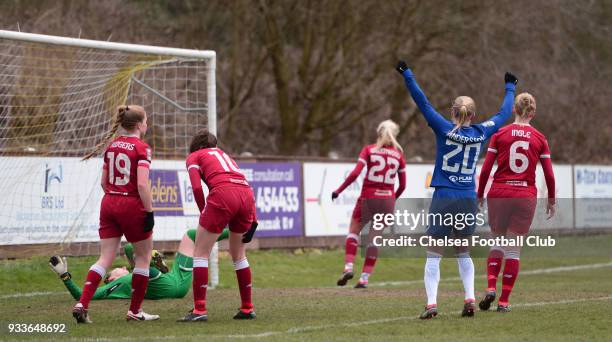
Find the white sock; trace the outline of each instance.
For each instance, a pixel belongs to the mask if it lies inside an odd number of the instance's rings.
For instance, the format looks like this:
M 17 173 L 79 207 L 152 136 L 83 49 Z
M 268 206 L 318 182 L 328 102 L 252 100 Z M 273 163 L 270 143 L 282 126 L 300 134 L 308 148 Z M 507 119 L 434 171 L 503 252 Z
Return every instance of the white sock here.
M 345 263 L 344 270 L 344 272 L 348 272 L 348 271 L 352 272 L 353 271 L 353 267 L 354 267 L 353 263 Z
M 440 262 L 442 255 L 435 253 L 431 252 L 427 252 L 427 257 L 424 272 L 424 277 L 425 287 L 427 295 L 427 305 L 437 305 L 437 296 L 438 286 L 440 279 Z
M 193 260 L 193 266 L 194 268 L 199 267 L 208 268 L 208 258 L 198 257 L 194 257 Z
M 474 265 L 472 260 L 468 252 L 464 252 L 456 255 L 457 259 L 459 273 L 461 277 L 463 283 L 465 294 L 465 300 L 471 300 L 475 299 L 474 288 Z
M 368 273 L 362 273 L 359 280 L 360 283 L 368 283 L 369 277 L 370 274 Z

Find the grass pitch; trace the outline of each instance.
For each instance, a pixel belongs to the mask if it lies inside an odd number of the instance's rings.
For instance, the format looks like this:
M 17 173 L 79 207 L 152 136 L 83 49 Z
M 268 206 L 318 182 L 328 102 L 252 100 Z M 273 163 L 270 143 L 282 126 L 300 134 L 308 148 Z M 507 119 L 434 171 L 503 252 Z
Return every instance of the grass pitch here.
M 153 322 L 125 322 L 124 317 L 130 300 L 91 301 L 90 312 L 94 324 L 77 326 L 70 313 L 74 301 L 55 274 L 49 269 L 46 258 L 0 261 L 0 340 L 30 339 L 119 340 L 155 340 L 200 341 L 204 339 L 219 340 L 347 340 L 372 340 L 401 341 L 418 339 L 437 340 L 610 340 L 612 335 L 612 321 L 609 310 L 612 299 L 612 259 L 602 252 L 600 256 L 568 257 L 525 256 L 521 261 L 521 273 L 511 297 L 512 312 L 505 314 L 494 312 L 477 312 L 475 318 L 460 318 L 463 294 L 455 259 L 442 260 L 442 278 L 438 299 L 440 315 L 429 322 L 416 319 L 426 299 L 422 283 L 423 258 L 380 258 L 371 280 L 371 287 L 365 290 L 352 289 L 355 279 L 346 288 L 336 288 L 335 282 L 342 268 L 343 250 L 297 250 L 293 251 L 253 251 L 248 255 L 253 271 L 254 301 L 258 318 L 253 321 L 235 321 L 231 318 L 240 305 L 234 272 L 226 254 L 221 256 L 221 285 L 208 293 L 209 323 L 175 323 L 191 306 L 191 293 L 181 300 L 144 301 L 144 310 L 161 315 L 161 320 Z M 7 329 L 8 323 L 67 323 L 68 334 L 10 334 Z M 95 257 L 68 258 L 69 268 L 76 283 L 81 286 L 88 268 Z M 475 258 L 477 298 L 485 287 L 485 259 Z M 582 243 L 612 247 L 612 237 L 587 237 Z M 358 257 L 356 270 L 360 271 L 361 261 Z

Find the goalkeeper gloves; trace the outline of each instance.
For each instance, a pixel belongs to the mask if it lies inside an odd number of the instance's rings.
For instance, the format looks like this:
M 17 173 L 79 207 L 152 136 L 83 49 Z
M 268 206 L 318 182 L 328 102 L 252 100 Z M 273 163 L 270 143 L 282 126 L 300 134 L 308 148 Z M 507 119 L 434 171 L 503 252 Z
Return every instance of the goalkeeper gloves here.
M 331 196 L 333 202 L 336 198 L 338 198 L 339 194 L 338 193 L 334 191 Z
M 505 83 L 511 83 L 515 85 L 518 83 L 518 80 L 516 76 L 509 72 L 506 72 L 504 78 Z
M 148 232 L 152 230 L 154 226 L 154 213 L 152 210 L 151 212 L 147 212 L 146 211 L 144 232 Z
M 396 69 L 399 73 L 403 75 L 404 71 L 406 71 L 408 68 L 408 66 L 406 62 L 402 60 L 398 61 L 398 62 L 396 66 Z
M 49 261 L 49 264 L 52 270 L 63 280 L 67 280 L 71 279 L 71 275 L 68 271 L 68 267 L 66 258 L 64 257 L 62 258 L 58 256 L 52 256 Z

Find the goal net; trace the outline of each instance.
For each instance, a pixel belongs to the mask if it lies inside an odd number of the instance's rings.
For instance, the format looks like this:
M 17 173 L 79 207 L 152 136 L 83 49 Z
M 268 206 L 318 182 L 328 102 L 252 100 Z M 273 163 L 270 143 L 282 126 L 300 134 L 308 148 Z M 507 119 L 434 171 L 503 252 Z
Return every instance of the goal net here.
M 0 245 L 58 244 L 58 252 L 67 252 L 74 242 L 98 242 L 99 207 L 102 194 L 100 183 L 102 161 L 100 157 L 84 162 L 80 158 L 94 148 L 108 131 L 117 106 L 124 104 L 142 105 L 148 113 L 148 130 L 145 140 L 153 149 L 151 181 L 156 221 L 154 240 L 179 240 L 185 231 L 196 227 L 198 210 L 189 188 L 184 163 L 191 137 L 200 129 L 208 127 L 212 132 L 216 131 L 215 78 L 215 52 L 135 45 L 39 35 L 0 30 L 0 175 Z

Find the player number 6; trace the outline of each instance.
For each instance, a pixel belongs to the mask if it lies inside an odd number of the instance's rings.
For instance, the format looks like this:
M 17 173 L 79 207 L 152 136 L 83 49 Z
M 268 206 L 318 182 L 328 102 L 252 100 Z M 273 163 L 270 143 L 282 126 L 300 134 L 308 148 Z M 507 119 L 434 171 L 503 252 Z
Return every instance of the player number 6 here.
M 510 148 L 510 152 L 509 165 L 511 170 L 515 173 L 523 173 L 528 167 L 529 161 L 526 155 L 517 151 L 518 148 L 521 148 L 526 151 L 529 149 L 529 141 L 517 141 L 512 144 Z M 517 163 L 517 161 L 520 161 L 520 167 Z

